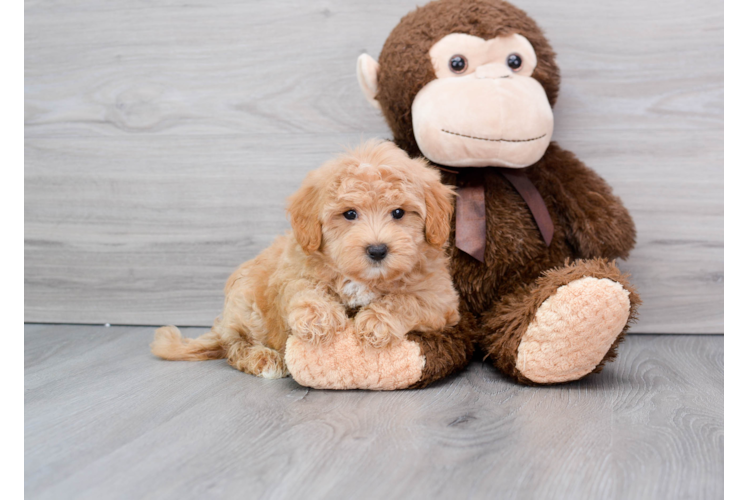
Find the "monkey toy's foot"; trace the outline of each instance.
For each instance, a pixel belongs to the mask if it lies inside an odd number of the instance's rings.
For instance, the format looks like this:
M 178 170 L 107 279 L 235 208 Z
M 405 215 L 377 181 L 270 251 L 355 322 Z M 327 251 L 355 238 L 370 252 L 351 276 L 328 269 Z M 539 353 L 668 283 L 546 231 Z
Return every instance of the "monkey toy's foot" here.
M 639 302 L 638 296 L 613 264 L 602 261 L 580 261 L 562 268 L 550 271 L 537 281 L 537 286 L 497 307 L 494 316 L 486 322 L 490 332 L 492 326 L 499 328 L 487 336 L 484 346 L 499 368 L 524 383 L 547 384 L 573 381 L 600 370 L 605 362 L 615 357 L 617 344 L 622 340 Z
M 526 378 L 539 383 L 554 383 L 576 380 L 593 371 L 600 363 L 626 324 L 630 313 L 629 292 L 619 283 L 606 279 L 584 277 L 559 288 L 555 294 L 542 303 L 519 345 L 517 353 L 517 368 Z

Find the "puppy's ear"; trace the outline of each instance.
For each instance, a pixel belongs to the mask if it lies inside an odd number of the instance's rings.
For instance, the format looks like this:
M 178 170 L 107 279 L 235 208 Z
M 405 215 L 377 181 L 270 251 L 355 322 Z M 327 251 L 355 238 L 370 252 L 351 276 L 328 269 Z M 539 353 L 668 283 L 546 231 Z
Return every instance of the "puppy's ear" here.
M 322 227 L 320 219 L 320 214 L 322 202 L 322 190 L 317 178 L 317 172 L 313 171 L 308 174 L 299 190 L 289 197 L 287 211 L 295 238 L 299 244 L 306 253 L 311 253 L 320 248 L 322 237 Z
M 425 236 L 428 243 L 437 248 L 441 248 L 449 238 L 451 226 L 451 219 L 454 208 L 452 203 L 455 193 L 453 187 L 442 184 L 439 172 L 427 166 L 428 173 L 425 177 L 425 202 L 426 206 L 425 227 Z

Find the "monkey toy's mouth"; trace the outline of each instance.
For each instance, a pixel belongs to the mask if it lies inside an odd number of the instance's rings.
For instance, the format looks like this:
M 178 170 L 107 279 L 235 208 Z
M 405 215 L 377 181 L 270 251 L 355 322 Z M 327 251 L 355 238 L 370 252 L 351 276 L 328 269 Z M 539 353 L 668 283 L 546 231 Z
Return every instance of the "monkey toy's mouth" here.
M 419 91 L 412 104 L 412 125 L 416 142 L 422 154 L 433 163 L 448 167 L 480 167 L 493 166 L 513 168 L 522 168 L 532 165 L 542 157 L 550 143 L 553 130 L 553 113 L 543 87 L 534 78 L 517 75 L 508 79 L 474 78 L 470 76 L 464 77 L 436 79 L 430 82 Z
M 531 138 L 526 139 L 522 139 L 486 138 L 463 134 L 451 131 L 445 129 L 441 129 L 441 132 L 465 138 L 483 141 L 496 142 L 518 143 L 535 141 L 544 138 L 547 134 L 543 134 L 539 136 Z

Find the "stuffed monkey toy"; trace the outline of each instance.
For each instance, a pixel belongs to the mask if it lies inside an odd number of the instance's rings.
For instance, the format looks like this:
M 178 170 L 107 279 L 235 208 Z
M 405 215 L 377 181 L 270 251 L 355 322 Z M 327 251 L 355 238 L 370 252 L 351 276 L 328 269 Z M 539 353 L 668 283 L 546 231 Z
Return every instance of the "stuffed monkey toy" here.
M 407 14 L 388 36 L 378 61 L 363 53 L 357 64 L 358 79 L 366 99 L 383 113 L 398 146 L 412 156 L 423 156 L 442 171 L 442 181 L 458 188 L 449 246 L 454 284 L 461 298 L 461 321 L 457 326 L 436 334 L 409 334 L 407 341 L 370 355 L 377 359 L 359 363 L 359 369 L 376 373 L 383 361 L 397 360 L 399 369 L 410 374 L 406 382 L 380 386 L 349 375 L 351 368 L 340 369 L 333 345 L 317 352 L 314 370 L 294 362 L 306 346 L 288 344 L 286 358 L 291 374 L 303 384 L 318 387 L 387 389 L 424 386 L 466 366 L 472 356 L 474 342 L 500 371 L 522 384 L 551 384 L 572 381 L 602 370 L 604 364 L 616 356 L 616 349 L 634 319 L 641 299 L 615 264 L 615 258 L 626 258 L 635 244 L 635 226 L 628 212 L 606 182 L 572 154 L 551 141 L 554 123 L 552 108 L 559 92 L 560 78 L 554 52 L 538 26 L 525 12 L 502 0 L 436 0 Z

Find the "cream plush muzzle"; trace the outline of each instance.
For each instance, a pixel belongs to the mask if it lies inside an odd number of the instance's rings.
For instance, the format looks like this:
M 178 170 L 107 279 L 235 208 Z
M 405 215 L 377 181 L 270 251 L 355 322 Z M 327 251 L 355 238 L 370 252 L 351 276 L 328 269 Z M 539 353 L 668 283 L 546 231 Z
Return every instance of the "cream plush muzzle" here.
M 516 168 L 526 167 L 538 161 L 545 152 L 550 142 L 553 131 L 553 113 L 541 85 L 533 78 L 514 75 L 500 79 L 478 79 L 473 74 L 460 78 L 436 79 L 425 86 L 416 96 L 412 109 L 413 128 L 417 144 L 426 157 L 437 164 L 458 167 L 473 167 L 496 166 Z

